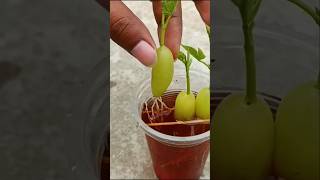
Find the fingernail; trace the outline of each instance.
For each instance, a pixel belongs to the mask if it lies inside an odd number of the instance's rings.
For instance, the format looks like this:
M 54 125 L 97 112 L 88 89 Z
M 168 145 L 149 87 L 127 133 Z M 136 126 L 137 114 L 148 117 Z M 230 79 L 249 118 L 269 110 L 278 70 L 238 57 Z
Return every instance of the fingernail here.
M 131 54 L 136 58 L 143 64 L 146 66 L 152 67 L 156 62 L 156 50 L 146 42 L 145 41 L 141 41 L 132 49 Z

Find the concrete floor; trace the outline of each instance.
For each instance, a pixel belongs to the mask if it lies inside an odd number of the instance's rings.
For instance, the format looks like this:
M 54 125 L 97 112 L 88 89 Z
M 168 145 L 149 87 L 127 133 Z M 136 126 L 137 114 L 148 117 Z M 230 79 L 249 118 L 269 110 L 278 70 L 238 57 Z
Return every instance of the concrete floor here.
M 67 123 L 79 123 L 74 118 L 73 110 L 82 97 L 81 93 L 83 88 L 81 86 L 89 71 L 106 56 L 105 34 L 106 30 L 105 12 L 96 2 L 83 0 L 78 1 L 24 0 L 2 0 L 0 7 L 0 109 L 0 179 L 5 180 L 17 179 L 30 180 L 53 180 L 71 179 L 68 175 L 71 171 L 73 165 L 68 156 L 68 149 L 66 145 L 70 142 L 66 141 Z

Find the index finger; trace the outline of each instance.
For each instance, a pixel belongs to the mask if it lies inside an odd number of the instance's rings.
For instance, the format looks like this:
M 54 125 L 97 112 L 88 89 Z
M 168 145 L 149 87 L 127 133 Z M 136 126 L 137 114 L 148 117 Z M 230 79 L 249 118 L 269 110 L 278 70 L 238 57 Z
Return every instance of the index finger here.
M 203 21 L 209 26 L 210 26 L 210 0 L 194 0 L 195 5 Z

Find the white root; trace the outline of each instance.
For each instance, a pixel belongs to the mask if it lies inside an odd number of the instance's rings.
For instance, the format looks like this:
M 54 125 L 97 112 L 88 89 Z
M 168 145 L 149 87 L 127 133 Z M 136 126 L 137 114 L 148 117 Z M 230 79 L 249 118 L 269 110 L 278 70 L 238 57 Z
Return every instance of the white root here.
M 163 102 L 161 97 L 153 97 L 151 100 L 152 103 L 151 108 L 150 110 L 149 107 L 150 107 L 149 104 L 151 103 L 147 103 L 150 101 L 146 101 L 145 104 L 144 102 L 145 108 L 144 112 L 147 113 L 148 118 L 152 124 L 154 122 L 152 121 L 159 117 L 161 117 L 161 120 L 163 120 L 163 115 L 166 113 L 170 112 L 175 108 L 170 108 Z

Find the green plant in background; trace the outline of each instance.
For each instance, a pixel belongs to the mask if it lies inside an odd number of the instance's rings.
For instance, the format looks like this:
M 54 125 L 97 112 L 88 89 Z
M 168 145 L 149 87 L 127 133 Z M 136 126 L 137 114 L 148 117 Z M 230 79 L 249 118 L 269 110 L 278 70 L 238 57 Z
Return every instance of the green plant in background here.
M 175 116 L 177 120 L 183 121 L 190 120 L 194 118 L 194 116 L 201 119 L 210 119 L 210 92 L 209 88 L 202 88 L 195 98 L 194 94 L 191 92 L 189 71 L 192 63 L 192 59 L 191 56 L 195 58 L 198 61 L 203 64 L 210 69 L 210 65 L 205 62 L 204 60 L 206 57 L 202 50 L 200 48 L 196 49 L 190 46 L 182 45 L 187 54 L 180 52 L 178 58 L 185 66 L 186 72 L 186 76 L 187 92 L 181 91 L 177 97 L 175 104 Z
M 196 109 L 196 116 L 201 119 L 210 119 L 210 89 L 207 87 L 203 87 L 199 92 L 196 97 L 195 105 Z M 189 53 L 199 62 L 204 65 L 210 70 L 210 64 L 207 64 L 204 60 L 206 57 L 203 52 L 200 48 L 197 49 L 190 46 L 182 45 L 185 50 Z M 205 26 L 207 27 L 207 32 L 210 38 L 210 30 L 208 31 L 209 26 Z
M 317 81 L 308 82 L 295 88 L 284 97 L 278 109 L 276 117 L 275 149 L 275 172 L 281 177 L 292 180 L 316 180 L 320 179 L 319 164 L 320 159 L 319 154 L 319 135 L 319 123 L 320 119 L 319 115 L 320 85 L 320 72 Z M 320 13 L 317 8 L 313 9 L 301 1 L 299 0 L 287 0 L 296 5 L 313 18 L 316 23 L 320 26 Z
M 178 58 L 183 64 L 184 62 L 186 73 L 186 78 L 187 90 L 186 92 L 182 91 L 179 93 L 176 99 L 175 104 L 175 116 L 176 120 L 185 121 L 191 120 L 194 118 L 195 114 L 195 97 L 190 87 L 190 77 L 189 73 L 190 67 L 192 63 L 192 60 L 190 56 L 190 52 L 188 50 L 186 56 L 183 52 L 179 52 Z
M 157 62 L 152 69 L 151 87 L 153 96 L 153 103 L 151 106 L 151 111 L 148 110 L 148 105 L 146 101 L 145 103 L 146 111 L 148 114 L 149 119 L 153 119 L 155 117 L 160 113 L 172 109 L 166 106 L 161 97 L 171 83 L 173 76 L 174 67 L 173 63 L 174 63 L 172 52 L 165 45 L 165 38 L 166 30 L 168 26 L 170 19 L 174 13 L 178 4 L 178 0 L 162 0 L 162 14 L 160 34 L 160 46 L 157 50 Z M 200 48 L 196 49 L 190 46 L 182 45 L 186 52 L 186 54 L 182 52 L 179 53 L 178 58 L 185 66 L 186 72 L 186 76 L 187 92 L 183 91 L 179 93 L 176 99 L 175 104 L 175 117 L 177 121 L 188 121 L 194 119 L 195 116 L 205 120 L 208 120 L 210 116 L 210 92 L 209 88 L 203 88 L 199 93 L 197 97 L 191 92 L 190 83 L 190 77 L 189 73 L 190 67 L 192 63 L 191 55 L 200 62 L 210 69 L 210 65 L 204 61 L 205 57 L 206 57 L 203 52 Z M 206 25 L 206 30 L 210 39 L 210 27 Z
M 213 142 L 214 146 L 213 153 L 213 178 L 221 180 L 239 179 L 246 180 L 259 180 L 264 179 L 268 176 L 272 160 L 273 139 L 274 127 L 272 113 L 265 101 L 257 97 L 256 92 L 255 56 L 253 35 L 252 33 L 254 26 L 254 20 L 261 4 L 261 0 L 231 0 L 238 8 L 240 12 L 243 24 L 244 43 L 244 47 L 246 66 L 246 93 L 232 94 L 225 98 L 217 108 L 214 115 L 213 130 Z

